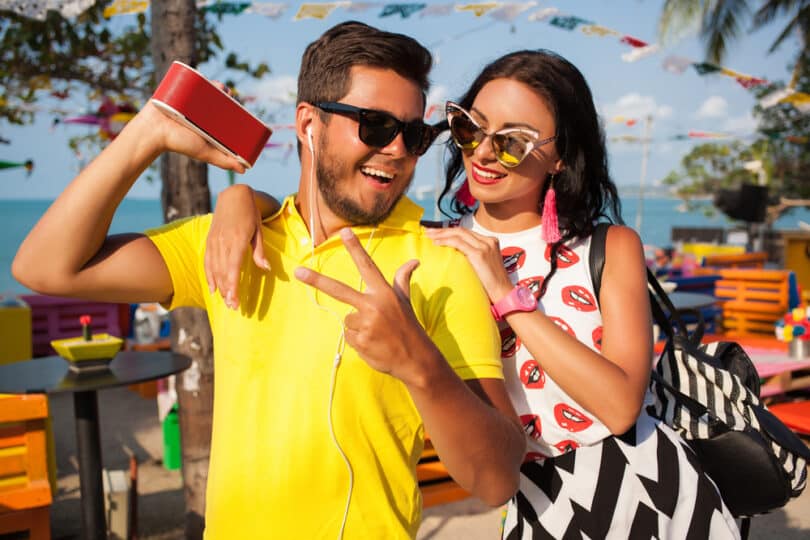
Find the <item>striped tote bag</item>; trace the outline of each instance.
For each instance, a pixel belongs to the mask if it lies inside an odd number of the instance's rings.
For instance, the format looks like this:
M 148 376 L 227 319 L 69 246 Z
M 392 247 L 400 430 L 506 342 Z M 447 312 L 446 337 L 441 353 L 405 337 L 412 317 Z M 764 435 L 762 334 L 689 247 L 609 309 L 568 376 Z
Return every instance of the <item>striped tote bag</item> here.
M 650 276 L 653 315 L 667 336 L 666 345 L 652 373 L 650 387 L 654 400 L 647 408 L 647 412 L 674 428 L 693 448 L 701 466 L 716 484 L 724 501 L 732 514 L 739 517 L 761 514 L 782 506 L 802 492 L 806 484 L 810 449 L 776 417 L 769 412 L 759 397 L 759 377 L 751 360 L 739 344 L 732 342 L 700 344 L 701 330 L 690 336 L 654 276 Z

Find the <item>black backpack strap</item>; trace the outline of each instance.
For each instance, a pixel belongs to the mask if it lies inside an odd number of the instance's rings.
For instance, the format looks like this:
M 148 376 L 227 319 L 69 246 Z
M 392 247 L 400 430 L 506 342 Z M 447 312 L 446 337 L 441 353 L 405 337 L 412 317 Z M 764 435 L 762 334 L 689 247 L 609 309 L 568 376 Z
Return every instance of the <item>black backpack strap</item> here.
M 606 242 L 606 238 L 608 230 L 611 225 L 610 223 L 602 222 L 596 225 L 591 237 L 589 257 L 589 266 L 592 279 L 592 283 L 595 296 L 598 300 L 601 287 L 601 280 L 605 262 Z

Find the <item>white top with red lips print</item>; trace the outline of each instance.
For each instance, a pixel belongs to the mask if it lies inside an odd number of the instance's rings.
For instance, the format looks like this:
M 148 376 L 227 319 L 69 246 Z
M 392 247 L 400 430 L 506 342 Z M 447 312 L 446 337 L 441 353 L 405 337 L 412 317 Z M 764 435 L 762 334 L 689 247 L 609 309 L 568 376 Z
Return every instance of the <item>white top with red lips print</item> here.
M 505 380 L 510 396 L 526 431 L 528 442 L 527 459 L 540 459 L 561 454 L 581 446 L 592 445 L 611 435 L 610 431 L 557 385 L 542 369 L 543 358 L 533 358 L 505 321 L 501 321 L 502 357 Z M 590 238 L 566 244 L 559 250 L 557 269 L 538 307 L 561 328 L 592 349 L 599 350 L 601 346 L 602 320 L 594 294 L 588 261 Z M 505 266 L 513 283 L 527 285 L 537 296 L 544 278 L 550 271 L 550 247 L 541 238 L 541 226 L 515 233 L 495 233 L 480 226 L 471 215 L 465 215 L 458 224 L 477 233 L 498 238 Z

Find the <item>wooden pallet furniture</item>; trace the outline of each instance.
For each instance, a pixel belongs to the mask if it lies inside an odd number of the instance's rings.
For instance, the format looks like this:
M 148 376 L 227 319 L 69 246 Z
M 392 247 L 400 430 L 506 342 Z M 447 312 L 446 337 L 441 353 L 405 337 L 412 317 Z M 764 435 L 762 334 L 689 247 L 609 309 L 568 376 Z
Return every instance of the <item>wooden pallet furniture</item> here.
M 0 396 L 0 536 L 13 533 L 27 532 L 31 540 L 50 540 L 50 519 L 49 514 L 52 497 L 48 474 L 48 456 L 46 448 L 46 421 L 48 417 L 48 404 L 45 395 L 36 394 L 26 395 L 4 395 Z
M 764 334 L 773 335 L 775 322 L 783 317 L 788 310 L 789 296 L 788 292 L 790 271 L 784 270 L 763 270 L 762 269 L 721 269 L 716 271 L 722 278 L 715 283 L 715 294 L 722 309 L 722 332 L 730 336 L 754 334 Z
M 439 458 L 429 438 L 426 437 L 424 450 L 417 465 L 417 474 L 418 482 L 423 498 L 423 508 L 453 502 L 466 498 L 471 495 L 453 480 Z

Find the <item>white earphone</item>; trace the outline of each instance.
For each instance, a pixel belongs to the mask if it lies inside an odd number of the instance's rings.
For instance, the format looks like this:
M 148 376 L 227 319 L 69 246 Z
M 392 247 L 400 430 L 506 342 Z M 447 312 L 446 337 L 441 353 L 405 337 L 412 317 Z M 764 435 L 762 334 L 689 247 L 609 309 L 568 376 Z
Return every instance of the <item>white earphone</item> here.
M 313 148 L 312 135 L 312 131 L 311 126 L 307 126 L 307 132 L 308 146 L 311 154 L 314 152 Z

